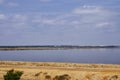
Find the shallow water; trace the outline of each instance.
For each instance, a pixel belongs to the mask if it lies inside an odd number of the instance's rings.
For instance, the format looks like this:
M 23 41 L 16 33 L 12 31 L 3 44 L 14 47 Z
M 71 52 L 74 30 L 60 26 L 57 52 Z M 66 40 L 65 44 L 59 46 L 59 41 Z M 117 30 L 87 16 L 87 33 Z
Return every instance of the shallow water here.
M 40 62 L 38 61 L 43 62 L 68 62 L 83 63 L 98 63 L 113 64 L 120 64 L 120 49 L 81 49 L 77 50 L 27 50 L 11 51 L 0 51 L 0 60 L 16 61 L 31 61 Z

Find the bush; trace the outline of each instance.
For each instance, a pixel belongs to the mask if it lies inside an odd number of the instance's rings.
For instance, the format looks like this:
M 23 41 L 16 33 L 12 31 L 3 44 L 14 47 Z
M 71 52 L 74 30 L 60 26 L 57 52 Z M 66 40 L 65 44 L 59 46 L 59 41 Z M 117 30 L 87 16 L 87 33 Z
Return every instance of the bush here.
M 59 75 L 58 77 L 58 75 L 53 78 L 53 80 L 70 80 L 72 78 L 67 74 L 63 74 L 65 75 Z
M 51 80 L 51 76 L 49 75 L 47 75 L 46 74 L 45 79 L 50 80 Z
M 21 71 L 14 71 L 14 69 L 10 70 L 5 74 L 7 75 L 4 75 L 4 80 L 20 80 L 21 75 L 22 77 L 23 72 Z
M 119 76 L 118 78 L 118 75 L 114 75 L 108 80 L 118 80 Z

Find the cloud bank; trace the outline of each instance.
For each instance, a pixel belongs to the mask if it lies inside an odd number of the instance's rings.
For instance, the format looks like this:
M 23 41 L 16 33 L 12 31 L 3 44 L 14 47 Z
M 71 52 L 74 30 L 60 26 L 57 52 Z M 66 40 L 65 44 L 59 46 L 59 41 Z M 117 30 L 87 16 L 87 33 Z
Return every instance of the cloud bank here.
M 15 9 L 12 11 L 16 11 L 14 13 L 2 12 L 0 12 L 0 44 L 3 45 L 30 45 L 34 44 L 37 45 L 52 44 L 61 45 L 59 44 L 78 45 L 95 45 L 114 44 L 119 44 L 120 39 L 119 36 L 120 29 L 119 26 L 120 25 L 119 20 L 119 11 L 117 10 L 102 6 L 92 5 L 86 5 L 76 6 L 76 5 L 70 9 L 68 10 L 70 11 L 63 10 L 63 12 L 58 12 L 54 11 L 55 7 L 53 10 L 49 10 L 49 8 L 48 7 L 48 12 L 44 11 L 41 12 L 41 10 L 36 11 L 22 12 L 17 12 L 19 8 L 14 7 L 11 9 Z M 50 0 L 38 0 L 42 2 L 48 2 L 52 0 Z M 43 7 L 43 9 L 47 7 L 46 6 L 44 7 L 40 5 L 38 8 Z M 19 7 L 20 7 L 21 4 L 19 2 Z M 12 6 L 15 4 L 9 4 Z M 59 8 L 62 7 L 61 5 Z M 22 11 L 23 7 L 21 10 Z

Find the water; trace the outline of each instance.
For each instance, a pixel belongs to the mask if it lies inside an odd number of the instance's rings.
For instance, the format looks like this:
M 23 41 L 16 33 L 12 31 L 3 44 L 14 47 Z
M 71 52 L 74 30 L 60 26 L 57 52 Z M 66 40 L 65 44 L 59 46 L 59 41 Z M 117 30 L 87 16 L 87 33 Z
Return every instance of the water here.
M 0 51 L 0 60 L 16 61 L 31 61 L 40 62 L 38 61 L 43 62 L 67 62 L 82 63 L 98 63 L 113 64 L 120 64 L 120 49 L 81 49 L 77 50 L 29 50 L 13 51 Z

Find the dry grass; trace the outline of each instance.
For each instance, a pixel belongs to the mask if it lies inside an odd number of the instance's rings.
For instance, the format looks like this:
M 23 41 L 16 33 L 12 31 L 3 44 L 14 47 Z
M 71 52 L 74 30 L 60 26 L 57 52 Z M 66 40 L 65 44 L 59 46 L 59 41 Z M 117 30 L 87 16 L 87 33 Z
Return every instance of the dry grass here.
M 20 62 L 4 61 L 0 61 L 0 80 L 3 80 L 3 75 L 6 74 L 7 71 L 11 69 L 18 70 L 18 71 L 22 71 L 25 73 L 22 76 L 21 80 L 120 80 L 120 65 L 104 64 L 81 64 L 65 63 L 56 63 L 52 62 L 54 63 L 48 62 Z

